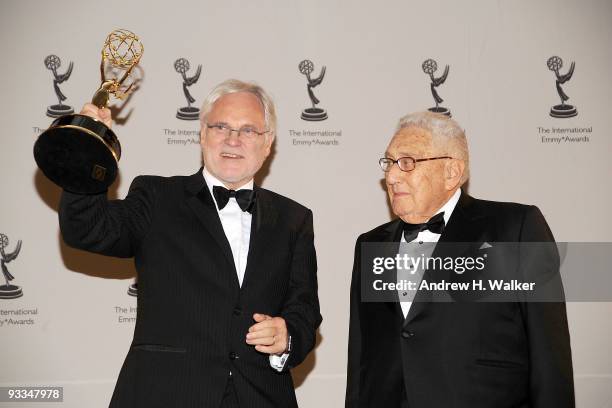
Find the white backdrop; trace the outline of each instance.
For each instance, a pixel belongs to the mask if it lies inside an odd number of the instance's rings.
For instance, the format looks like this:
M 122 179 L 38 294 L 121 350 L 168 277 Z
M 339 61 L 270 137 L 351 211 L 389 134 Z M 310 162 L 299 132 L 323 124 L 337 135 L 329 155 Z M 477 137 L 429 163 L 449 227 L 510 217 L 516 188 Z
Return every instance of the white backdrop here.
M 145 44 L 140 86 L 118 116 L 129 119 L 115 126 L 123 147 L 119 178 L 111 194 L 122 198 L 137 174 L 191 174 L 200 167 L 199 147 L 187 133 L 199 130 L 197 122 L 176 119 L 176 109 L 185 105 L 181 78 L 172 65 L 178 57 L 190 60 L 192 76 L 198 64 L 203 64 L 202 76 L 189 88 L 198 106 L 212 86 L 230 77 L 256 81 L 272 94 L 277 104 L 279 123 L 276 147 L 262 185 L 307 205 L 314 211 L 323 322 L 316 351 L 293 373 L 301 407 L 341 407 L 344 399 L 349 289 L 354 241 L 359 234 L 389 220 L 390 215 L 377 163 L 401 115 L 433 106 L 428 77 L 420 67 L 428 57 L 438 61 L 438 77 L 449 64 L 449 77 L 437 90 L 468 135 L 472 162 L 469 192 L 479 198 L 536 204 L 541 207 L 558 241 L 612 241 L 608 206 L 611 201 L 611 132 L 612 3 L 608 0 L 488 1 L 369 2 L 316 0 L 302 1 L 180 1 L 164 2 L 56 0 L 51 2 L 1 0 L 0 5 L 0 94 L 2 190 L 0 229 L 10 240 L 6 253 L 22 240 L 20 256 L 7 265 L 24 296 L 0 302 L 0 385 L 57 385 L 65 388 L 63 408 L 106 407 L 133 333 L 136 299 L 126 294 L 135 274 L 130 261 L 109 259 L 69 249 L 61 242 L 57 220 L 58 189 L 38 172 L 31 152 L 36 136 L 53 120 L 45 115 L 47 106 L 57 103 L 50 72 L 42 62 L 51 53 L 61 58 L 60 75 L 74 61 L 73 73 L 60 87 L 75 110 L 90 99 L 98 84 L 99 51 L 106 35 L 115 28 L 124 27 L 136 32 Z M 612 407 L 612 303 L 568 303 L 578 407 Z M 549 117 L 550 107 L 559 103 L 554 75 L 545 64 L 553 54 L 563 58 L 563 74 L 575 60 L 575 75 L 563 87 L 579 114 L 569 120 Z M 304 76 L 297 70 L 299 61 L 312 59 L 316 77 L 323 65 L 327 70 L 323 82 L 313 90 L 330 116 L 323 122 L 306 122 L 299 115 L 310 105 Z M 544 129 L 585 129 L 572 134 L 581 140 L 544 141 Z M 303 136 L 308 131 L 341 132 L 333 136 Z M 25 310 L 37 314 L 17 315 Z

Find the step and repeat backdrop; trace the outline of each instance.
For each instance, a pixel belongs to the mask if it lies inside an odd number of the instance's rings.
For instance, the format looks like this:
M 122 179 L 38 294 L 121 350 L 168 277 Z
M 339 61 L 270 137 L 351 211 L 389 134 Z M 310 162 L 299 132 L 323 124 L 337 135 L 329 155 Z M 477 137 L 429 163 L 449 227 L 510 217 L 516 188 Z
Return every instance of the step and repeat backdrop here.
M 203 99 L 213 86 L 230 77 L 256 81 L 271 93 L 278 107 L 278 132 L 272 156 L 257 180 L 264 186 L 301 202 L 314 211 L 322 317 L 316 350 L 293 372 L 299 403 L 305 407 L 341 407 L 345 397 L 349 289 L 355 237 L 391 218 L 378 163 L 400 117 L 408 112 L 431 109 L 451 114 L 467 132 L 471 157 L 470 194 L 479 198 L 535 204 L 541 209 L 559 242 L 610 242 L 612 237 L 609 205 L 612 201 L 612 79 L 612 3 L 608 0 L 488 1 L 272 1 L 87 1 L 57 0 L 52 2 L 0 1 L 0 92 L 2 191 L 0 206 L 0 242 L 2 269 L 0 280 L 0 386 L 63 386 L 63 408 L 106 407 L 135 328 L 137 290 L 133 261 L 107 258 L 71 249 L 64 244 L 59 232 L 57 212 L 60 190 L 38 171 L 32 152 L 34 141 L 58 115 L 79 111 L 100 85 L 100 51 L 109 32 L 121 27 L 137 33 L 145 47 L 144 55 L 127 82 L 134 83 L 132 95 L 113 103 L 114 127 L 122 145 L 119 176 L 108 195 L 123 198 L 133 178 L 140 174 L 192 174 L 201 166 L 198 113 Z M 612 407 L 612 307 L 611 298 L 593 302 L 568 302 L 578 407 Z M 27 403 L 0 402 L 0 406 L 24 407 Z

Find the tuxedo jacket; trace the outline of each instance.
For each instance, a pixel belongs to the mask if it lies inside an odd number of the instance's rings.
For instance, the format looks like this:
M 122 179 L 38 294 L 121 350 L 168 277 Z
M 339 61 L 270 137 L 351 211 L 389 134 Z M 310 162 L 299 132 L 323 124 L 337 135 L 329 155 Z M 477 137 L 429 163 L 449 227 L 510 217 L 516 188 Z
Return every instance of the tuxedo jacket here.
M 62 236 L 69 246 L 115 257 L 133 257 L 138 275 L 138 310 L 133 341 L 118 378 L 110 406 L 116 408 L 220 407 L 230 370 L 240 405 L 252 407 L 297 407 L 293 384 L 289 370 L 301 362 L 315 345 L 315 332 L 321 321 L 317 292 L 316 259 L 313 237 L 312 212 L 294 201 L 256 186 L 257 197 L 253 212 L 249 252 L 243 284 L 239 285 L 232 254 L 213 200 L 200 169 L 195 175 L 174 177 L 140 176 L 135 178 L 125 199 L 108 201 L 105 194 L 87 196 L 63 192 L 59 214 Z M 284 318 L 292 340 L 291 353 L 281 373 L 270 367 L 269 355 L 258 352 L 244 341 L 255 312 Z
M 569 334 L 565 306 L 563 299 L 552 302 L 507 301 L 487 302 L 482 299 L 460 299 L 454 302 L 436 302 L 418 292 L 405 319 L 398 302 L 362 302 L 361 282 L 364 277 L 361 264 L 362 249 L 367 243 L 378 242 L 399 243 L 402 232 L 402 220 L 395 220 L 361 235 L 357 240 L 351 290 L 346 407 L 475 408 L 557 408 L 574 407 L 573 377 Z M 457 252 L 451 255 L 474 254 L 503 242 L 550 242 L 558 261 L 554 239 L 540 211 L 534 206 L 478 200 L 462 193 L 432 255 L 445 257 L 445 242 Z M 558 265 L 551 256 L 546 263 L 558 277 Z M 508 270 L 518 270 L 518 265 L 508 265 Z M 434 277 L 425 272 L 423 279 Z

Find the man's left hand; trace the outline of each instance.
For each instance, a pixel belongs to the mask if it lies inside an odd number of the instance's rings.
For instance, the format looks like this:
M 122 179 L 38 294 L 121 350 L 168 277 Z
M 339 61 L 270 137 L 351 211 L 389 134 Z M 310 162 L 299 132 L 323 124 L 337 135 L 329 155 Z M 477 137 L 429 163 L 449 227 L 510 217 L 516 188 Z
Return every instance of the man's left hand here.
M 256 350 L 263 353 L 280 355 L 287 351 L 288 343 L 288 333 L 285 321 L 282 317 L 272 317 L 264 314 L 256 313 L 252 316 L 256 323 L 250 327 L 246 337 L 246 343 L 250 345 L 255 345 Z

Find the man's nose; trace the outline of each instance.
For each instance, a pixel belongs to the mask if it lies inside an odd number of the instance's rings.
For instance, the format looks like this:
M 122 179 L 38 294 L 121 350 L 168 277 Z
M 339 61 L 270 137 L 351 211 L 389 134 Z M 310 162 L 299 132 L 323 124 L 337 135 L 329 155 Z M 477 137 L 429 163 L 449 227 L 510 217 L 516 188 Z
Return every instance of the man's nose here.
M 239 132 L 235 130 L 231 130 L 229 134 L 225 139 L 225 143 L 228 145 L 233 146 L 237 146 L 241 144 L 241 141 L 239 136 Z
M 385 173 L 385 177 L 386 181 L 387 184 L 392 185 L 397 183 L 401 180 L 401 176 L 402 176 L 404 172 L 402 172 L 396 162 L 391 167 L 388 172 Z

